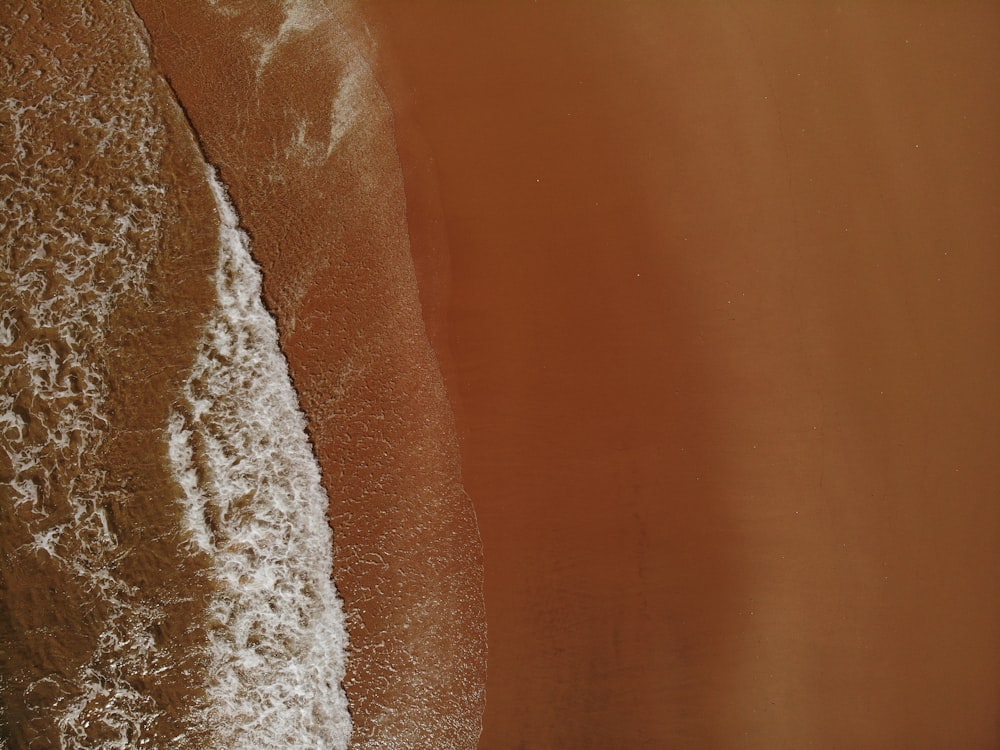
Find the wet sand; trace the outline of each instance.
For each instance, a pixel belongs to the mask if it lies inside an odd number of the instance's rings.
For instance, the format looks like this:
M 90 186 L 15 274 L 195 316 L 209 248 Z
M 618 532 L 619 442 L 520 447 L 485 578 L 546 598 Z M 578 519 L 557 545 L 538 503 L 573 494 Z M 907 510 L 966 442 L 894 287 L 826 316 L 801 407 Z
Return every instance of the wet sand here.
M 458 419 L 465 485 L 474 500 L 485 545 L 490 658 L 482 748 L 732 747 L 989 748 L 1000 743 L 1000 507 L 1000 405 L 995 390 L 1000 378 L 1000 163 L 1000 14 L 992 3 L 779 4 L 382 2 L 363 6 L 379 45 L 379 78 L 393 106 L 423 308 Z
M 391 114 L 369 70 L 365 39 L 347 3 L 300 2 L 283 9 L 265 4 L 198 4 L 141 0 L 134 3 L 151 36 L 154 59 L 173 87 L 211 163 L 219 167 L 263 271 L 265 299 L 278 321 L 281 340 L 329 492 L 335 550 L 334 577 L 344 602 L 351 647 L 344 686 L 352 709 L 354 748 L 474 748 L 481 722 L 486 648 L 482 595 L 482 551 L 472 506 L 462 487 L 454 424 L 438 366 L 424 331 L 406 230 L 402 177 L 393 139 Z

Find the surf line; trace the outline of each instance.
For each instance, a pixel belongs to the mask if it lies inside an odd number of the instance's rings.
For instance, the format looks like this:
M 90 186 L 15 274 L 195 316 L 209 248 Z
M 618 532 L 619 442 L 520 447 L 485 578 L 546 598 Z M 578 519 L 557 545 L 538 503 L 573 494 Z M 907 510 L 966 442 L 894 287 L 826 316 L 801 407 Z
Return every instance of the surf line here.
M 219 304 L 204 328 L 192 371 L 169 418 L 167 433 L 169 459 L 182 490 L 188 544 L 211 557 L 217 592 L 209 605 L 210 679 L 202 719 L 214 727 L 220 747 L 347 748 L 352 726 L 342 682 L 346 664 L 347 634 L 342 606 L 332 578 L 332 534 L 327 518 L 328 500 L 279 341 L 275 320 L 265 308 L 261 297 L 261 273 L 250 253 L 250 243 L 214 167 L 206 167 L 220 217 L 219 258 L 214 277 Z

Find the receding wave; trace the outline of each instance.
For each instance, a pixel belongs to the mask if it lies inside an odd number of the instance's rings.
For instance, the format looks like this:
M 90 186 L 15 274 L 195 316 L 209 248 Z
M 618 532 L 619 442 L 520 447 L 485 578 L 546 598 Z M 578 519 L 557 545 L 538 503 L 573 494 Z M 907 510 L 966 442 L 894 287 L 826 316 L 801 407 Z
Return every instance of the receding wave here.
M 111 36 L 92 39 L 108 62 L 80 70 L 67 63 L 86 41 L 70 30 L 84 18 L 56 19 L 30 3 L 4 26 L 6 55 L 3 118 L 10 137 L 3 138 L 3 299 L 0 327 L 4 388 L 0 395 L 4 455 L 3 550 L 5 657 L 3 692 L 20 704 L 6 730 L 23 743 L 44 738 L 53 747 L 129 747 L 155 724 L 160 708 L 135 679 L 167 668 L 158 657 L 154 632 L 170 605 L 149 597 L 121 570 L 129 551 L 117 523 L 116 510 L 130 504 L 129 494 L 105 460 L 111 426 L 108 341 L 115 310 L 143 293 L 150 259 L 160 238 L 166 187 L 157 176 L 166 145 L 150 82 L 142 73 L 141 41 L 124 26 L 113 29 L 123 49 L 111 50 Z M 67 47 L 50 44 L 61 32 Z

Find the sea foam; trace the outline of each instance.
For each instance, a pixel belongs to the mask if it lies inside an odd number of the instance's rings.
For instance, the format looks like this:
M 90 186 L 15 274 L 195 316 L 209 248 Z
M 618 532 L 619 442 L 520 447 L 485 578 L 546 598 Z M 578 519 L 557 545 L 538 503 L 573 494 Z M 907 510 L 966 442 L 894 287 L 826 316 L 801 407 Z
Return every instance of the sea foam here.
M 249 252 L 248 239 L 215 173 L 208 174 L 220 215 L 219 260 L 215 278 L 219 305 L 204 331 L 193 370 L 184 387 L 184 399 L 171 414 L 168 427 L 169 457 L 184 492 L 185 516 L 191 546 L 213 558 L 218 590 L 210 606 L 211 680 L 201 718 L 215 729 L 218 748 L 345 748 L 350 736 L 350 717 L 341 683 L 345 668 L 346 632 L 341 604 L 332 581 L 332 537 L 326 514 L 328 503 L 278 339 L 275 323 L 261 301 L 261 276 Z

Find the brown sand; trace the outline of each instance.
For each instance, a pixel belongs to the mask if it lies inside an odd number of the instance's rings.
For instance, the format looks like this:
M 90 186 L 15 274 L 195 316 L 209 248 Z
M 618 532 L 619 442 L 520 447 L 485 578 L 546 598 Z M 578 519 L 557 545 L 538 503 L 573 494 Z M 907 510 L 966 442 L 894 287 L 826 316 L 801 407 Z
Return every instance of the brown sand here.
M 151 35 L 156 61 L 169 79 L 213 163 L 220 167 L 263 269 L 266 299 L 279 320 L 282 343 L 324 473 L 335 536 L 335 577 L 347 611 L 351 650 L 345 685 L 355 723 L 353 748 L 473 748 L 481 723 L 485 649 L 481 548 L 472 507 L 460 484 L 457 446 L 451 413 L 436 362 L 424 332 L 406 233 L 402 180 L 387 107 L 367 67 L 363 49 L 356 46 L 354 19 L 338 3 L 298 3 L 310 16 L 282 35 L 283 13 L 276 4 L 167 2 L 144 0 L 134 2 Z
M 459 421 L 466 486 L 474 499 L 485 543 L 490 661 L 482 750 L 633 747 L 832 748 L 991 748 L 1000 744 L 1000 468 L 1000 333 L 1000 153 L 1000 11 L 995 3 L 889 3 L 419 2 L 385 0 L 364 5 L 381 47 L 379 76 L 393 103 L 424 306 Z

